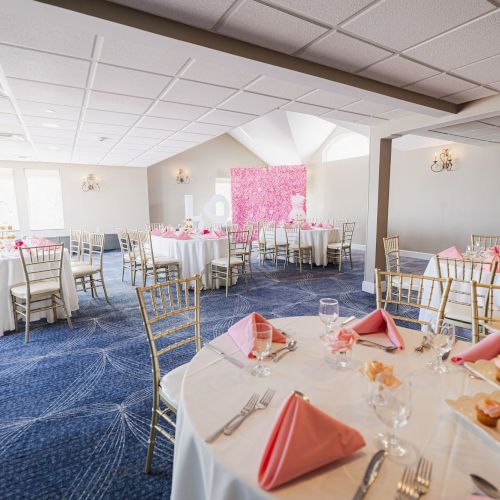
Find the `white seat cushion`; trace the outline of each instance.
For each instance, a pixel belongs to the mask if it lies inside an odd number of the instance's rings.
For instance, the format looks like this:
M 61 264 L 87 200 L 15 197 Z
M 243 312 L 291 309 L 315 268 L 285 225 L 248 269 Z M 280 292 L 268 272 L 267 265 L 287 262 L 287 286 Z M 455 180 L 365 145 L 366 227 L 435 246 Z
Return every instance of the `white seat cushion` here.
M 454 302 L 447 302 L 445 310 L 445 318 L 469 324 L 472 323 L 471 309 L 471 305 L 452 303 Z
M 211 263 L 212 265 L 222 267 L 227 267 L 228 262 L 228 258 L 226 257 L 222 257 L 224 258 L 220 258 L 212 260 Z M 230 266 L 232 266 L 241 265 L 243 262 L 241 258 L 233 257 L 231 257 L 230 262 Z
M 55 293 L 59 291 L 59 281 L 55 279 L 50 279 L 52 280 L 47 280 L 31 283 L 30 288 L 30 293 L 32 296 L 37 295 L 43 295 L 48 294 Z M 14 296 L 26 299 L 27 293 L 27 288 L 26 284 L 18 284 L 11 287 L 11 292 Z
M 92 274 L 99 271 L 100 269 L 101 268 L 97 265 L 91 265 L 86 263 L 82 263 L 78 265 L 72 266 L 72 270 L 73 276 L 77 277 Z
M 331 243 L 327 245 L 327 248 L 330 249 L 338 250 L 342 247 L 345 248 L 349 248 L 350 246 L 350 244 L 348 243 L 344 243 L 343 246 L 341 242 L 336 242 L 338 243 Z
M 236 255 L 245 255 L 249 254 L 249 251 L 244 249 L 237 249 L 236 251 L 235 249 L 233 253 Z
M 301 243 L 300 248 L 301 250 L 305 250 L 312 249 L 312 245 L 302 245 Z M 299 245 L 295 244 L 291 244 L 289 245 L 290 249 L 294 250 L 298 250 L 299 249 Z
M 179 264 L 179 260 L 173 257 L 169 256 L 158 255 L 157 257 L 155 254 L 155 262 L 156 266 L 167 265 Z M 152 261 L 148 261 L 149 264 Z
M 170 405 L 176 409 L 178 408 L 183 378 L 189 363 L 186 363 L 170 371 L 165 375 L 162 378 L 160 382 L 160 394 Z

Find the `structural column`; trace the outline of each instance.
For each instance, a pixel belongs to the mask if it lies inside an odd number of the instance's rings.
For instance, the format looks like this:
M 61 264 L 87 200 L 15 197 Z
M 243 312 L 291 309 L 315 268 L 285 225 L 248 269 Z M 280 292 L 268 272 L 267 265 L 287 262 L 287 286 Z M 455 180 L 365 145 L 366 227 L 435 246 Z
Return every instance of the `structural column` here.
M 383 237 L 387 236 L 389 201 L 390 175 L 391 159 L 392 139 L 372 135 L 370 139 L 369 170 L 367 227 L 364 280 L 362 286 L 363 291 L 375 294 L 374 275 L 376 268 L 385 269 L 385 259 L 383 243 Z

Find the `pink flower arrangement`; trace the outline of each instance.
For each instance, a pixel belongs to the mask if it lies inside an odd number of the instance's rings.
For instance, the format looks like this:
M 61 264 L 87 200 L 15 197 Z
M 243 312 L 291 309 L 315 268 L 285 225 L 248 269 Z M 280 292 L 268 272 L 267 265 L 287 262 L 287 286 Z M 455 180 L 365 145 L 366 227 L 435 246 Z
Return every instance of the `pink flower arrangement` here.
M 340 329 L 336 334 L 328 337 L 328 345 L 331 352 L 334 353 L 339 351 L 344 350 L 352 349 L 353 344 L 356 342 L 359 336 L 354 330 L 350 329 Z
M 23 246 L 24 244 L 24 242 L 22 241 L 16 241 L 15 243 L 15 247 L 18 248 Z

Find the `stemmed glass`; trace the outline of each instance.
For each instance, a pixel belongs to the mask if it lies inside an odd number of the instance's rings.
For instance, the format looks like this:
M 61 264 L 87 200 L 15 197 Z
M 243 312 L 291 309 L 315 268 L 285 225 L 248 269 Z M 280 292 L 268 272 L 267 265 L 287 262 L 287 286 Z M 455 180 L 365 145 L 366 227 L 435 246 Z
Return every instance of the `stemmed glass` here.
M 388 433 L 380 434 L 378 437 L 380 444 L 387 450 L 389 457 L 396 461 L 407 458 L 412 452 L 411 445 L 397 438 L 395 434 L 395 429 L 406 426 L 411 414 L 411 382 L 408 380 L 399 380 L 394 384 L 390 386 L 386 385 L 384 378 L 388 375 L 382 372 L 376 377 L 374 391 L 370 399 L 370 402 L 377 416 L 389 429 Z
M 327 324 L 327 334 L 322 338 L 328 351 L 334 355 L 335 361 L 334 365 L 337 370 L 349 370 L 352 365 L 352 347 L 358 337 L 357 333 L 353 330 L 347 328 L 343 329 L 339 327 L 334 323 Z
M 266 377 L 270 375 L 271 371 L 269 367 L 264 365 L 263 362 L 264 358 L 269 355 L 272 343 L 272 327 L 269 323 L 256 322 L 250 326 L 248 332 L 249 340 L 253 346 L 252 350 L 252 354 L 256 357 L 258 361 L 257 365 L 253 367 L 251 371 L 252 375 L 259 377 Z
M 443 362 L 443 357 L 451 351 L 455 343 L 455 326 L 448 323 L 442 323 L 439 329 L 439 323 L 433 323 L 431 326 L 431 333 L 430 344 L 436 355 L 436 360 L 427 363 L 427 366 L 438 373 L 447 373 L 451 371 L 449 367 Z
M 320 319 L 325 325 L 326 330 L 326 334 L 328 334 L 328 330 L 335 322 L 339 316 L 339 304 L 337 300 L 332 298 L 320 298 L 319 315 Z

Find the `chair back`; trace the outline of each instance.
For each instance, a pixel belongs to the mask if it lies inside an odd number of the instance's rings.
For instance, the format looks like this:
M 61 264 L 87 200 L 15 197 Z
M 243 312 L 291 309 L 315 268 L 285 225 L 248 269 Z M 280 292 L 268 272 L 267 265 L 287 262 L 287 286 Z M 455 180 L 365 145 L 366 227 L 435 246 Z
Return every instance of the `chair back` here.
M 141 243 L 142 253 L 145 263 L 146 261 L 150 266 L 155 267 L 154 252 L 152 242 L 151 232 L 147 231 L 148 232 L 139 232 L 140 239 Z
M 104 233 L 82 232 L 82 239 L 80 260 L 89 265 L 96 265 L 102 268 L 102 264 L 104 247 Z
M 201 348 L 200 296 L 201 280 L 199 274 L 191 277 L 168 281 L 145 287 L 137 287 L 136 291 L 149 345 L 153 371 L 153 378 L 155 395 L 159 388 L 161 377 L 160 356 L 193 342 L 197 353 Z
M 276 222 L 265 222 L 262 226 L 261 231 L 261 235 L 260 240 L 266 247 L 275 245 L 276 241 Z
M 343 228 L 343 225 L 346 223 L 348 223 L 348 219 L 346 218 L 341 218 L 337 219 L 334 219 L 334 227 L 337 228 Z
M 249 231 L 247 230 L 242 230 L 238 231 L 228 231 L 228 258 L 230 259 L 234 256 L 242 254 L 240 253 L 248 251 Z
M 116 230 L 120 246 L 121 253 L 122 255 L 122 260 L 127 254 L 131 261 L 133 257 L 132 254 L 131 247 L 130 243 L 129 236 L 126 229 L 121 229 L 119 228 Z
M 386 271 L 400 273 L 400 257 L 399 236 L 395 236 L 393 237 L 389 237 L 383 238 L 384 250 L 385 254 L 386 266 Z
M 388 305 L 392 304 L 404 312 L 408 311 L 409 316 L 397 315 L 393 315 L 393 319 L 427 326 L 430 326 L 431 321 L 412 317 L 410 312 L 423 310 L 428 311 L 437 317 L 438 324 L 442 324 L 444 314 L 452 279 L 450 278 L 441 278 L 429 276 L 382 271 L 377 268 L 375 272 L 376 284 L 376 294 L 377 308 L 382 308 L 386 309 Z M 408 289 L 396 285 L 402 283 L 404 279 L 408 284 Z M 382 290 L 382 281 L 386 280 L 386 291 L 384 296 Z M 440 304 L 437 307 L 432 304 L 437 302 Z
M 286 240 L 288 244 L 301 248 L 301 223 L 296 223 L 294 224 L 285 224 L 284 229 L 286 236 Z
M 163 223 L 148 223 L 150 224 L 146 224 L 146 230 L 149 232 L 153 231 L 158 229 L 163 231 L 165 226 L 164 225 Z
M 130 250 L 136 261 L 143 262 L 144 260 L 142 240 L 141 232 L 135 229 L 127 230 L 130 246 Z
M 355 227 L 355 222 L 347 222 L 342 225 L 342 247 L 346 244 L 350 246 L 352 244 L 352 240 Z
M 70 259 L 74 261 L 78 261 L 80 259 L 82 239 L 82 230 L 78 230 L 70 229 L 69 240 L 70 245 L 69 246 Z
M 477 244 L 483 251 L 490 247 L 500 245 L 500 236 L 491 236 L 479 235 L 471 234 L 471 243 L 474 248 Z
M 479 283 L 473 280 L 471 283 L 472 319 L 472 340 L 475 344 L 482 337 L 486 336 L 490 330 L 500 330 L 500 285 L 496 285 L 491 283 Z

